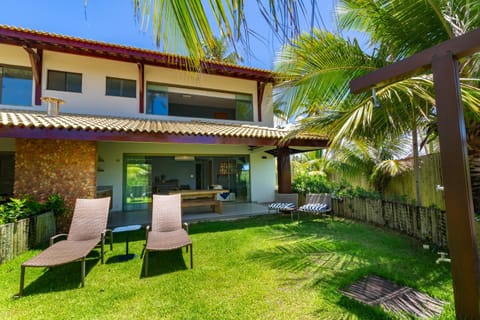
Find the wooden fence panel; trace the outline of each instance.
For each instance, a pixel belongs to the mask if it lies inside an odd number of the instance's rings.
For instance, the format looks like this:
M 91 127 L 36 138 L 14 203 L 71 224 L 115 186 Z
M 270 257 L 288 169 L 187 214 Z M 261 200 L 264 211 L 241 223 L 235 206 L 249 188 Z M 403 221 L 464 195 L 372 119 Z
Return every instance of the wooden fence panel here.
M 37 246 L 46 242 L 49 238 L 55 234 L 56 229 L 54 213 L 49 212 L 44 214 L 39 215 L 20 220 L 14 223 L 11 223 L 0 225 L 0 263 L 10 260 L 33 247 Z
M 346 198 L 341 199 L 332 199 L 332 207 L 335 215 L 342 217 L 363 221 L 396 230 L 408 235 L 443 248 L 447 247 L 448 243 L 446 223 L 446 211 L 431 207 L 420 207 L 404 203 L 399 203 L 391 201 L 363 198 Z

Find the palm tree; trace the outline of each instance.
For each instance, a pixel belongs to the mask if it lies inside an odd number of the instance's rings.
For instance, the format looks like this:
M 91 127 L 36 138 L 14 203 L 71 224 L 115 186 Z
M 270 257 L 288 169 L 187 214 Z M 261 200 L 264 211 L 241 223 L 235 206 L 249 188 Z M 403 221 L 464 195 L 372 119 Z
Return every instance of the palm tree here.
M 143 28 L 151 27 L 158 47 L 162 47 L 163 51 L 189 54 L 195 66 L 199 66 L 199 61 L 205 58 L 205 53 L 213 52 L 215 41 L 214 31 L 218 31 L 235 50 L 238 41 L 248 48 L 248 37 L 253 31 L 249 29 L 245 13 L 245 0 L 220 0 L 196 1 L 174 0 L 132 0 L 135 8 L 135 14 Z M 299 33 L 299 26 L 300 16 L 305 14 L 305 8 L 302 0 L 285 0 L 267 1 L 257 0 L 258 9 L 279 37 L 285 41 Z M 204 45 L 208 46 L 208 50 L 204 50 Z
M 362 49 L 355 40 L 345 40 L 341 36 L 318 30 L 299 36 L 291 45 L 287 45 L 279 56 L 279 63 L 276 69 L 282 76 L 282 91 L 275 97 L 281 101 L 278 105 L 290 106 L 284 113 L 305 117 L 298 130 L 319 131 L 332 137 L 332 147 L 338 146 L 346 139 L 372 139 L 384 136 L 388 138 L 410 134 L 413 129 L 423 131 L 431 125 L 435 115 L 432 77 L 428 75 L 412 78 L 380 88 L 372 94 L 353 95 L 349 94 L 349 84 L 352 79 L 375 70 L 456 35 L 463 26 L 462 33 L 478 25 L 478 15 L 472 16 L 470 12 L 478 12 L 478 5 L 466 0 L 452 7 L 451 1 L 397 0 L 358 0 L 339 1 L 339 21 L 341 26 L 367 33 L 370 37 L 373 50 L 369 54 Z M 475 124 L 479 116 L 478 109 L 479 97 L 478 82 L 470 81 L 471 77 L 462 82 L 463 101 L 467 109 L 466 113 Z M 476 57 L 463 61 L 462 70 L 470 70 L 469 76 L 478 74 L 478 67 L 472 74 L 472 66 L 479 66 Z M 413 9 L 420 14 L 412 15 Z M 382 108 L 374 108 L 379 104 Z
M 228 43 L 226 38 L 223 36 L 219 38 L 215 37 L 212 44 L 209 45 L 204 43 L 205 59 L 220 62 L 224 62 L 232 64 L 236 64 L 239 62 L 243 62 L 243 58 L 235 51 L 228 52 Z

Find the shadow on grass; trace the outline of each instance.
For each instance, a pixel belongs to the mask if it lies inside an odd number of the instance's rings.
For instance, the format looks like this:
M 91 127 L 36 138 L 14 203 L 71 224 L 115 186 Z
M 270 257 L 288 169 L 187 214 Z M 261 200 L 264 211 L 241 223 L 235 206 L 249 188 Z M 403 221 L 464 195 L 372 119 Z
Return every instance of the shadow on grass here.
M 26 281 L 23 293 L 24 296 L 43 293 L 69 290 L 79 288 L 81 285 L 81 261 L 78 261 L 50 268 L 42 268 L 46 271 L 40 276 L 30 283 L 27 283 L 28 279 L 28 273 L 32 271 L 32 269 L 41 269 L 39 268 L 27 267 L 25 270 L 25 277 Z M 92 251 L 87 257 L 85 267 L 85 285 L 88 285 L 88 274 L 96 264 L 100 263 L 100 252 Z
M 250 228 L 267 226 L 291 224 L 297 224 L 296 220 L 293 222 L 291 221 L 290 214 L 286 215 L 280 215 L 282 214 L 275 215 L 267 215 L 252 217 L 247 217 L 236 220 L 232 222 L 231 220 L 220 221 L 204 221 L 189 223 L 189 234 L 209 233 L 230 231 L 235 230 L 240 230 Z
M 319 290 L 325 300 L 335 304 L 349 314 L 354 314 L 363 319 L 393 319 L 380 308 L 367 306 L 341 295 L 340 290 L 344 288 L 353 282 L 370 274 L 374 274 L 391 280 L 401 285 L 425 289 L 446 285 L 451 276 L 448 268 L 435 265 L 435 256 L 419 250 L 420 244 L 414 239 L 389 231 L 357 222 L 336 218 L 335 221 L 320 219 L 313 217 L 305 217 L 300 224 L 278 225 L 271 225 L 272 235 L 280 243 L 276 246 L 254 252 L 248 258 L 252 260 L 275 269 L 285 270 L 294 273 L 293 277 L 284 280 L 286 285 L 299 283 Z M 322 310 L 318 310 L 319 317 L 324 317 Z
M 140 275 L 140 278 L 147 278 L 160 275 L 179 271 L 189 269 L 187 266 L 187 262 L 190 263 L 189 261 L 185 261 L 185 259 L 189 259 L 189 257 L 184 257 L 182 251 L 183 248 L 167 251 L 150 251 L 149 255 L 148 276 L 146 277 L 144 273 L 145 267 L 145 259 L 143 259 L 142 267 Z

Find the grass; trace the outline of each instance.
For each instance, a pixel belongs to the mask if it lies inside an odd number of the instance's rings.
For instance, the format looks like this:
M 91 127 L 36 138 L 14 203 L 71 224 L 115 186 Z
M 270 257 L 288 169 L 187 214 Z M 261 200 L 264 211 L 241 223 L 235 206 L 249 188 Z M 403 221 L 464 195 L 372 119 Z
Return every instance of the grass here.
M 138 257 L 127 262 L 117 262 L 118 256 L 124 253 L 125 243 L 121 233 L 116 237 L 113 251 L 106 250 L 106 264 L 99 263 L 99 250 L 93 250 L 87 262 L 86 286 L 80 289 L 80 263 L 73 263 L 48 270 L 41 268 L 27 268 L 25 296 L 19 299 L 11 298 L 18 292 L 20 264 L 39 252 L 32 250 L 0 266 L 0 319 L 204 319 L 396 319 L 395 315 L 386 313 L 378 308 L 368 307 L 342 296 L 338 290 L 368 274 L 375 274 L 408 286 L 449 302 L 440 319 L 454 319 L 453 295 L 449 264 L 435 264 L 436 254 L 422 249 L 421 242 L 386 230 L 347 220 L 338 219 L 334 221 L 305 217 L 302 223 L 290 222 L 290 216 L 254 218 L 238 221 L 198 223 L 190 226 L 190 233 L 194 246 L 194 270 L 188 269 L 189 257 L 184 250 L 152 254 L 150 258 L 149 277 L 142 277 L 143 260 Z M 130 234 L 130 252 L 141 254 L 144 243 L 144 230 Z

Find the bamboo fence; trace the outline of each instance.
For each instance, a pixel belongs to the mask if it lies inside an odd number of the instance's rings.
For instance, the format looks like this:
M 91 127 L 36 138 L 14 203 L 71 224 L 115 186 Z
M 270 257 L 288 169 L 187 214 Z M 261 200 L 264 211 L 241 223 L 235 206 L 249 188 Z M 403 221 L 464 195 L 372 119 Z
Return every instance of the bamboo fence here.
M 17 222 L 0 225 L 0 264 L 12 259 L 31 248 L 33 248 L 43 244 L 48 241 L 50 237 L 54 235 L 56 230 L 55 217 L 52 211 L 42 214 L 17 221 Z
M 342 199 L 332 199 L 332 208 L 335 215 L 343 217 L 362 221 L 396 230 L 408 235 L 443 248 L 447 247 L 446 211 L 431 207 L 421 207 L 408 204 L 390 201 L 355 197 L 346 197 Z

